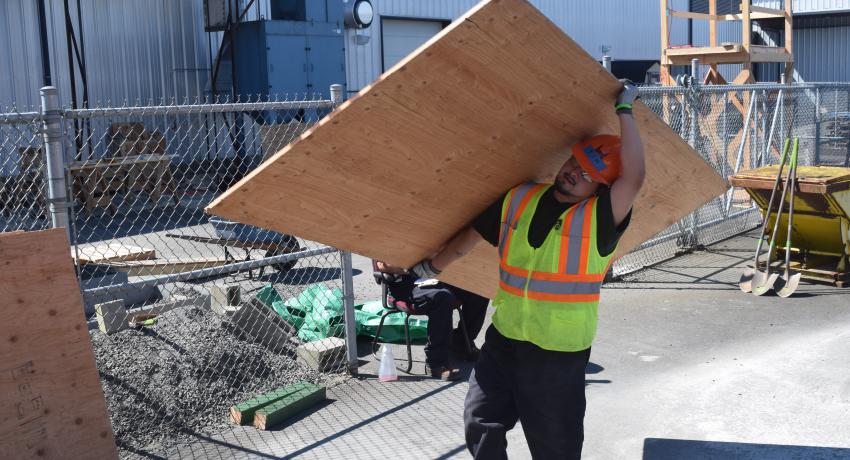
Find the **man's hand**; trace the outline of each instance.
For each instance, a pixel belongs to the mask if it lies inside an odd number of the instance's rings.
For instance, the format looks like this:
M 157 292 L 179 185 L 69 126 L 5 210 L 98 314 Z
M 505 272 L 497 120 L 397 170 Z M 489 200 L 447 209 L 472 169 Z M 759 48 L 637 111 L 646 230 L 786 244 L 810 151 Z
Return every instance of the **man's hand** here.
M 627 79 L 618 80 L 623 84 L 623 88 L 617 97 L 615 105 L 615 110 L 627 109 L 631 111 L 634 101 L 640 97 L 638 89 L 633 82 Z
M 376 266 L 377 264 L 378 271 L 395 275 L 405 274 L 407 272 L 404 268 L 389 264 L 382 261 L 376 261 Z
M 413 273 L 416 277 L 421 278 L 434 278 L 442 272 L 436 269 L 433 265 L 431 259 L 424 259 L 409 269 L 409 272 Z

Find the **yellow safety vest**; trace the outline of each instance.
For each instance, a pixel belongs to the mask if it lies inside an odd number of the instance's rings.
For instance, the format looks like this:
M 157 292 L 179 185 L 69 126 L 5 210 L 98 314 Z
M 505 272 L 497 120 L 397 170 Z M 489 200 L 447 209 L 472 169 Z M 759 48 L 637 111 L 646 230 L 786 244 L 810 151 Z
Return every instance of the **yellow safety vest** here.
M 514 188 L 507 194 L 503 203 L 499 246 L 500 260 L 500 285 L 493 303 L 496 308 L 492 323 L 502 335 L 514 339 L 532 342 L 544 349 L 558 351 L 580 351 L 590 347 L 595 336 L 600 288 L 614 253 L 604 257 L 599 254 L 597 246 L 597 197 L 592 197 L 570 207 L 561 217 L 561 224 L 553 226 L 540 248 L 534 248 L 528 242 L 528 230 L 539 200 L 549 187 L 545 184 L 527 183 Z

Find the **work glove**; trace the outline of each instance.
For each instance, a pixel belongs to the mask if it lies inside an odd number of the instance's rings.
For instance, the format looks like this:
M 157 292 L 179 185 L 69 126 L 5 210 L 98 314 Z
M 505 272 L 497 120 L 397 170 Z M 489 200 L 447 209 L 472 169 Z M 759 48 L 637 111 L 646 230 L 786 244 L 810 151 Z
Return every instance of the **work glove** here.
M 413 274 L 419 278 L 434 278 L 442 272 L 436 269 L 433 265 L 431 259 L 424 259 L 413 266 L 408 271 Z
M 617 97 L 615 105 L 615 110 L 618 114 L 623 113 L 631 113 L 634 101 L 640 97 L 637 86 L 631 81 L 627 79 L 620 79 L 619 81 L 623 84 L 623 88 Z

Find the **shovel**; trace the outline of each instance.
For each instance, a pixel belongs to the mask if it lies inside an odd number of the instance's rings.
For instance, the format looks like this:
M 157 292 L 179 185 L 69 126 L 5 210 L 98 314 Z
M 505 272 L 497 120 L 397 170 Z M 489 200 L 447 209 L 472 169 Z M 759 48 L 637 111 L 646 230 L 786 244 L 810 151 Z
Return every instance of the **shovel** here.
M 764 240 L 766 227 L 769 220 L 770 214 L 776 193 L 778 189 L 790 144 L 790 139 L 786 139 L 783 148 L 781 156 L 779 171 L 776 178 L 766 210 L 763 224 L 759 236 L 759 241 L 756 249 L 755 256 L 754 266 L 745 269 L 739 281 L 739 287 L 744 292 L 752 292 L 754 281 L 756 275 L 762 247 Z
M 792 156 L 789 175 L 791 173 L 791 186 L 788 219 L 787 234 L 785 250 L 785 271 L 777 282 L 777 288 L 776 293 L 781 297 L 786 298 L 790 296 L 796 291 L 801 277 L 801 273 L 792 273 L 790 267 L 791 238 L 795 191 L 797 184 L 797 145 L 798 139 L 795 139 L 795 147 Z
M 776 239 L 782 210 L 791 179 L 790 167 L 789 174 L 785 181 L 779 203 L 770 242 L 765 265 L 765 272 L 757 271 L 753 279 L 753 294 L 760 296 L 766 293 L 772 289 L 779 275 L 778 273 L 770 274 L 770 261 L 776 245 Z M 799 139 L 795 137 L 791 158 L 791 169 L 796 163 Z

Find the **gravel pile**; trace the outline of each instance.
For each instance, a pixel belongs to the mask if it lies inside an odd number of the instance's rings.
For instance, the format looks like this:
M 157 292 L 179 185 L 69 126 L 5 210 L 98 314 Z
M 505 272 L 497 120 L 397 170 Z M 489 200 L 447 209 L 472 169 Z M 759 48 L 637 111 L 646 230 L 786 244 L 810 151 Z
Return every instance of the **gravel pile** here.
M 140 330 L 125 330 L 108 336 L 97 330 L 91 331 L 91 338 L 116 440 L 124 455 L 131 453 L 160 453 L 195 433 L 210 434 L 229 426 L 228 408 L 235 403 L 246 400 L 266 391 L 300 381 L 316 381 L 321 378 L 319 374 L 296 365 L 294 346 L 282 353 L 274 353 L 263 346 L 240 339 L 233 325 L 209 310 L 197 307 L 188 307 L 167 312 L 159 316 L 157 325 Z

